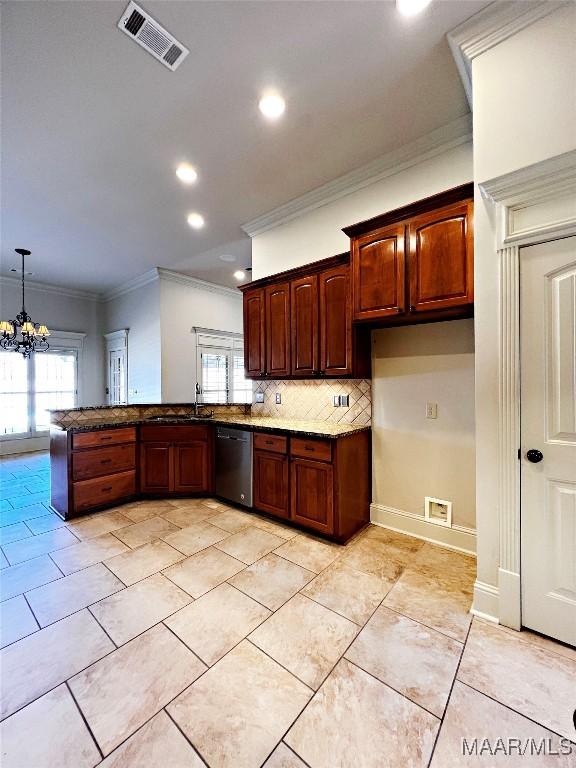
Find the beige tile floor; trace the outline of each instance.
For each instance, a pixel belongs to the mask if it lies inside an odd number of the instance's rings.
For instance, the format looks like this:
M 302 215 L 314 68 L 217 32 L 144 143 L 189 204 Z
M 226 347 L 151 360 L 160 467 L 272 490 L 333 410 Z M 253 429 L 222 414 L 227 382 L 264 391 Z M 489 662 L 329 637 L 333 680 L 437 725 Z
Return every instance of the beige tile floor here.
M 1 768 L 260 768 L 346 768 L 575 767 L 576 754 L 562 754 L 576 738 L 572 717 L 576 702 L 576 651 L 526 631 L 519 633 L 474 619 L 469 614 L 476 565 L 473 559 L 372 525 L 345 546 L 336 546 L 259 515 L 239 511 L 212 499 L 166 500 L 131 504 L 66 523 L 49 510 L 48 457 L 42 453 L 0 460 L 0 615 L 2 704 L 0 730 Z M 463 739 L 472 740 L 530 739 L 560 754 L 528 756 L 470 756 L 463 753 Z

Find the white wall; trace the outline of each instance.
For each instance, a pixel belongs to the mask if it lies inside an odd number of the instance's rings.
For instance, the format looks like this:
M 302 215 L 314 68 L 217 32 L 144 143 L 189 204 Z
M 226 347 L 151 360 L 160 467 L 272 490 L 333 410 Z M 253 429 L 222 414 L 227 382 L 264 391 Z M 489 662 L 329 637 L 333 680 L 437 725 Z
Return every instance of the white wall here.
M 467 527 L 475 528 L 474 437 L 474 387 L 472 321 L 453 322 L 436 325 L 377 331 L 373 336 L 373 500 L 376 504 L 422 515 L 425 494 L 454 500 L 455 522 Z M 259 278 L 349 250 L 349 240 L 340 229 L 344 227 L 472 180 L 472 145 L 464 144 L 253 238 L 253 276 Z M 439 402 L 439 419 L 434 423 L 424 420 L 425 404 L 428 399 Z M 402 526 L 402 517 L 394 525 Z
M 103 303 L 103 334 L 123 329 L 128 329 L 128 403 L 154 403 L 161 402 L 161 342 L 160 319 L 160 283 L 158 278 L 140 287 L 126 292 Z M 105 397 L 101 402 L 106 403 Z
M 68 295 L 64 292 L 58 292 L 52 288 L 43 289 L 32 285 L 26 285 L 26 308 L 35 322 L 40 322 L 55 330 L 81 332 L 86 334 L 83 350 L 83 361 L 80 386 L 81 400 L 78 405 L 88 406 L 101 403 L 104 395 L 105 381 L 103 375 L 103 353 L 101 339 L 101 306 L 99 300 Z M 1 319 L 12 319 L 21 309 L 21 288 L 9 279 L 2 279 L 0 287 Z
M 372 423 L 374 460 L 373 495 L 374 503 L 413 514 L 424 515 L 424 496 L 432 496 L 453 502 L 453 523 L 469 528 L 475 528 L 475 438 L 474 397 L 474 325 L 472 319 L 406 327 L 376 330 L 373 335 L 373 406 Z M 429 400 L 438 404 L 437 419 L 426 419 L 426 404 Z
M 472 144 L 464 144 L 458 147 L 349 195 L 268 231 L 254 237 L 252 243 L 252 256 L 253 278 L 257 279 L 349 250 L 349 238 L 340 230 L 346 226 L 367 219 L 472 180 Z
M 556 11 L 474 59 L 472 72 L 474 108 L 474 174 L 476 182 L 482 182 L 576 148 L 576 47 L 573 42 L 576 25 L 576 4 Z M 492 206 L 477 194 L 475 212 L 475 286 L 476 412 L 482 417 L 477 420 L 476 443 L 478 581 L 493 587 L 498 586 L 499 548 L 499 524 L 497 508 L 498 412 L 498 352 L 499 336 L 498 319 L 499 267 L 496 250 L 496 230 Z
M 162 402 L 190 402 L 194 400 L 196 380 L 198 380 L 196 346 L 194 327 L 202 327 L 214 330 L 241 333 L 243 329 L 241 293 L 237 290 L 203 284 L 199 281 L 162 277 L 160 281 L 161 353 L 162 384 L 161 389 Z

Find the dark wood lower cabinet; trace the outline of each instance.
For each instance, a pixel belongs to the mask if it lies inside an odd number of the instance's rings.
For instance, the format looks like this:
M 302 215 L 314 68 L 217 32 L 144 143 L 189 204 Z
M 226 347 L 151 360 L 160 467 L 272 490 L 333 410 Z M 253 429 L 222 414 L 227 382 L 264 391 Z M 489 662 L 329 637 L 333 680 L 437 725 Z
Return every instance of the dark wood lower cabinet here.
M 52 430 L 51 439 L 52 507 L 65 519 L 81 514 L 117 505 L 139 497 L 149 498 L 171 496 L 210 495 L 213 491 L 213 427 L 204 425 L 144 425 L 138 429 L 125 427 L 92 433 L 80 433 Z M 253 460 L 254 509 L 341 542 L 345 541 L 368 522 L 371 484 L 370 431 L 363 431 L 331 439 L 276 433 L 255 433 Z
M 334 535 L 334 495 L 333 468 L 331 464 L 317 461 L 298 459 L 291 459 L 291 517 L 294 522 L 330 536 Z
M 255 437 L 254 466 L 254 508 L 290 521 L 302 527 L 343 542 L 369 522 L 369 511 L 371 484 L 370 431 L 364 431 L 330 440 L 295 436 L 279 438 L 257 433 Z
M 253 480 L 254 484 L 254 508 L 264 511 L 281 518 L 288 518 L 290 514 L 289 505 L 289 461 L 286 455 L 256 450 L 254 454 Z
M 209 488 L 209 467 L 208 442 L 202 441 L 196 441 L 191 443 L 179 444 L 174 444 L 173 449 L 174 477 L 174 491 L 181 493 L 198 493 L 207 492 Z
M 171 444 L 167 442 L 143 442 L 140 447 L 140 490 L 144 493 L 168 493 L 173 485 L 173 473 Z

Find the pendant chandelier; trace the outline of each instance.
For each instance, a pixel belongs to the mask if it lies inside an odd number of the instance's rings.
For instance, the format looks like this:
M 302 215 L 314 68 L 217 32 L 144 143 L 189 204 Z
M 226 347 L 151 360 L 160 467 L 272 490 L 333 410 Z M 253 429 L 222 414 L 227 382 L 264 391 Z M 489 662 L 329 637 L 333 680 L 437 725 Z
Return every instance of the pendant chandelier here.
M 22 307 L 21 311 L 13 321 L 0 321 L 0 348 L 9 351 L 19 352 L 26 358 L 30 358 L 33 352 L 46 351 L 49 347 L 47 340 L 50 333 L 47 327 L 33 322 L 25 307 L 25 283 L 24 260 L 31 252 L 25 249 L 18 248 L 14 250 L 21 256 Z

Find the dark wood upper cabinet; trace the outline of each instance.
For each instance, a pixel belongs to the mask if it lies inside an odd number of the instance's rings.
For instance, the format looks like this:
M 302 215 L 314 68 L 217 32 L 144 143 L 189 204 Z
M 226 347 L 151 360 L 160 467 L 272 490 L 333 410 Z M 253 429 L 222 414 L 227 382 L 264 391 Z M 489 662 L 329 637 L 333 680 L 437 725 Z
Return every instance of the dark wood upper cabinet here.
M 349 266 L 346 264 L 321 272 L 319 276 L 320 322 L 320 373 L 327 375 L 339 375 L 346 376 L 352 374 L 352 339 L 350 277 Z
M 269 286 L 265 289 L 266 311 L 266 373 L 272 377 L 290 376 L 290 284 L 286 282 Z
M 246 375 L 252 377 L 264 375 L 266 371 L 265 326 L 265 293 L 263 288 L 246 291 L 244 295 L 244 358 Z
M 416 217 L 409 223 L 409 238 L 410 312 L 418 312 L 464 305 L 473 303 L 473 202 L 467 201 Z
M 270 277 L 244 287 L 245 370 L 247 378 L 270 378 L 353 377 L 362 378 L 370 375 L 370 338 L 364 327 L 353 328 L 352 317 L 350 262 L 349 254 L 345 253 Z M 260 357 L 261 339 L 266 339 L 264 360 Z
M 353 300 L 354 320 L 381 326 L 428 322 L 469 317 L 473 315 L 474 258 L 473 251 L 473 183 L 468 183 L 343 229 L 351 239 L 351 257 L 353 273 Z
M 353 274 L 353 308 L 355 320 L 375 319 L 404 312 L 405 308 L 405 226 L 401 224 L 383 228 L 353 240 L 351 251 L 351 259 Z
M 318 275 L 311 275 L 294 280 L 290 282 L 291 298 L 291 372 L 293 376 L 312 376 L 318 374 L 319 364 L 318 359 L 319 349 L 318 314 L 319 310 Z

